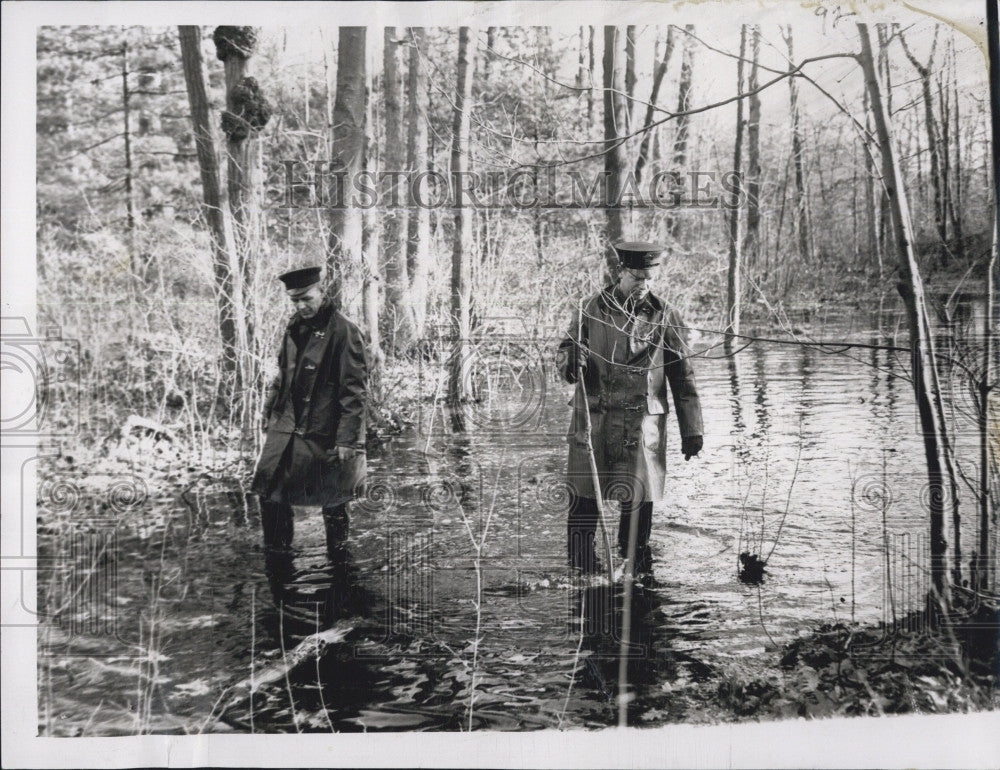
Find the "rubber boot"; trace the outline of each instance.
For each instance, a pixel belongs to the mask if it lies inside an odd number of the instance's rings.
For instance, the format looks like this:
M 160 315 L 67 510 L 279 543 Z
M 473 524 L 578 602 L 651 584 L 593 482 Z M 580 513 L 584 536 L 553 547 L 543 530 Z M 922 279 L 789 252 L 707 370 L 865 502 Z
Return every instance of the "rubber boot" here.
M 347 502 L 338 506 L 324 507 L 322 511 L 326 536 L 327 550 L 331 560 L 342 560 L 346 552 L 346 546 L 349 530 L 349 518 L 347 510 Z
M 629 530 L 633 510 L 638 507 L 638 527 L 636 545 L 636 559 L 633 574 L 638 574 L 650 572 L 652 568 L 652 556 L 648 541 L 651 535 L 652 519 L 652 502 L 642 502 L 637 504 L 631 501 L 623 501 L 621 505 L 618 538 L 620 554 L 623 560 L 627 558 Z
M 261 519 L 265 549 L 282 549 L 286 550 L 291 547 L 294 533 L 294 517 L 292 507 L 283 503 L 267 502 L 261 502 Z
M 596 555 L 594 546 L 599 514 L 595 498 L 575 498 L 570 506 L 567 525 L 568 553 L 569 566 L 586 574 L 601 572 L 601 565 Z

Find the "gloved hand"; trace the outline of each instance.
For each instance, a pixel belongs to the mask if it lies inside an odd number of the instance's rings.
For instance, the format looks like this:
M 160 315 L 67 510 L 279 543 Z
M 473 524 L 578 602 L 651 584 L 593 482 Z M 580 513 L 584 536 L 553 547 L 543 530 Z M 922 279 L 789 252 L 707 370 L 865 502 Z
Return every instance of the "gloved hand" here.
M 575 374 L 580 369 L 586 370 L 589 357 L 589 348 L 584 344 L 576 344 L 571 348 L 572 352 L 570 361 L 572 370 Z
M 681 450 L 684 455 L 686 461 L 692 457 L 698 455 L 703 446 L 703 437 L 700 435 L 683 437 Z
M 560 370 L 563 371 L 566 381 L 570 383 L 574 383 L 578 380 L 579 367 L 586 368 L 589 355 L 589 351 L 585 345 L 569 343 L 560 346 L 556 356 L 556 363 Z

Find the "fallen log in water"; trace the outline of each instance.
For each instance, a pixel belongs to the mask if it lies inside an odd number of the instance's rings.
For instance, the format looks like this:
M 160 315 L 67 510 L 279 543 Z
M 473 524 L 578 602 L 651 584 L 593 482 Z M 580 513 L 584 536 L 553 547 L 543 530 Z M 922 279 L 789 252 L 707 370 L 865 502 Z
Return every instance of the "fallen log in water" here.
M 354 630 L 357 624 L 355 620 L 341 620 L 330 628 L 311 635 L 302 640 L 295 648 L 284 653 L 281 657 L 259 671 L 252 672 L 251 676 L 228 688 L 229 700 L 214 717 L 210 717 L 209 722 L 214 722 L 220 719 L 228 712 L 248 701 L 264 687 L 284 679 L 297 666 L 322 656 L 329 647 L 344 642 L 349 634 Z

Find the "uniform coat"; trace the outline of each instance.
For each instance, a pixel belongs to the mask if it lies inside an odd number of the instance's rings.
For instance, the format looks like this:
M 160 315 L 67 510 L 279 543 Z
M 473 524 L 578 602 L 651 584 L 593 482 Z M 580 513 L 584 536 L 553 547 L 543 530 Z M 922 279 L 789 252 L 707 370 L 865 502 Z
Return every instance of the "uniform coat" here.
M 577 382 L 575 343 L 579 334 L 590 353 L 586 364 L 583 387 L 579 383 L 572 399 L 573 412 L 569 432 L 568 483 L 578 497 L 596 498 L 587 447 L 585 397 L 590 410 L 591 436 L 602 495 L 606 499 L 642 501 L 657 501 L 662 498 L 666 471 L 666 417 L 670 410 L 666 390 L 669 382 L 682 438 L 703 434 L 701 410 L 681 318 L 677 312 L 651 293 L 639 302 L 634 312 L 628 312 L 614 287 L 609 287 L 583 301 L 581 322 L 575 318 L 568 335 L 560 345 L 559 368 L 567 382 Z
M 367 370 L 363 338 L 359 328 L 327 304 L 319 312 L 328 319 L 312 328 L 300 352 L 292 333 L 300 316 L 294 316 L 285 331 L 279 353 L 279 374 L 268 389 L 264 413 L 267 434 L 253 481 L 253 489 L 262 499 L 289 504 L 331 507 L 345 503 L 354 497 L 366 475 L 365 441 L 366 431 Z M 336 445 L 359 449 L 354 458 L 341 463 L 331 456 Z

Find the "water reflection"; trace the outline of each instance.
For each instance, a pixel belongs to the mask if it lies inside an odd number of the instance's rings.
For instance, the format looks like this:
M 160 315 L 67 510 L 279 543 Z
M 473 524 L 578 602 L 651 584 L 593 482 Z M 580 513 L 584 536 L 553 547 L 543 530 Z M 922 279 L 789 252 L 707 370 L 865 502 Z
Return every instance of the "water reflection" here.
M 675 649 L 672 640 L 673 630 L 663 610 L 667 588 L 651 574 L 647 574 L 633 586 L 630 608 L 630 642 L 626 653 L 627 721 L 630 726 L 683 719 L 684 704 L 671 695 L 672 684 L 683 678 L 704 680 L 713 670 L 688 653 Z M 578 638 L 581 658 L 577 667 L 576 682 L 601 704 L 607 722 L 617 719 L 617 705 L 621 684 L 621 648 L 624 593 L 621 586 L 604 585 L 579 586 L 575 591 L 575 613 L 569 631 Z
M 770 424 L 768 396 L 767 392 L 769 375 L 766 369 L 766 353 L 762 345 L 756 344 L 749 348 L 752 352 L 754 368 L 754 377 L 753 381 L 755 425 L 751 435 L 762 445 L 766 445 L 768 439 Z

